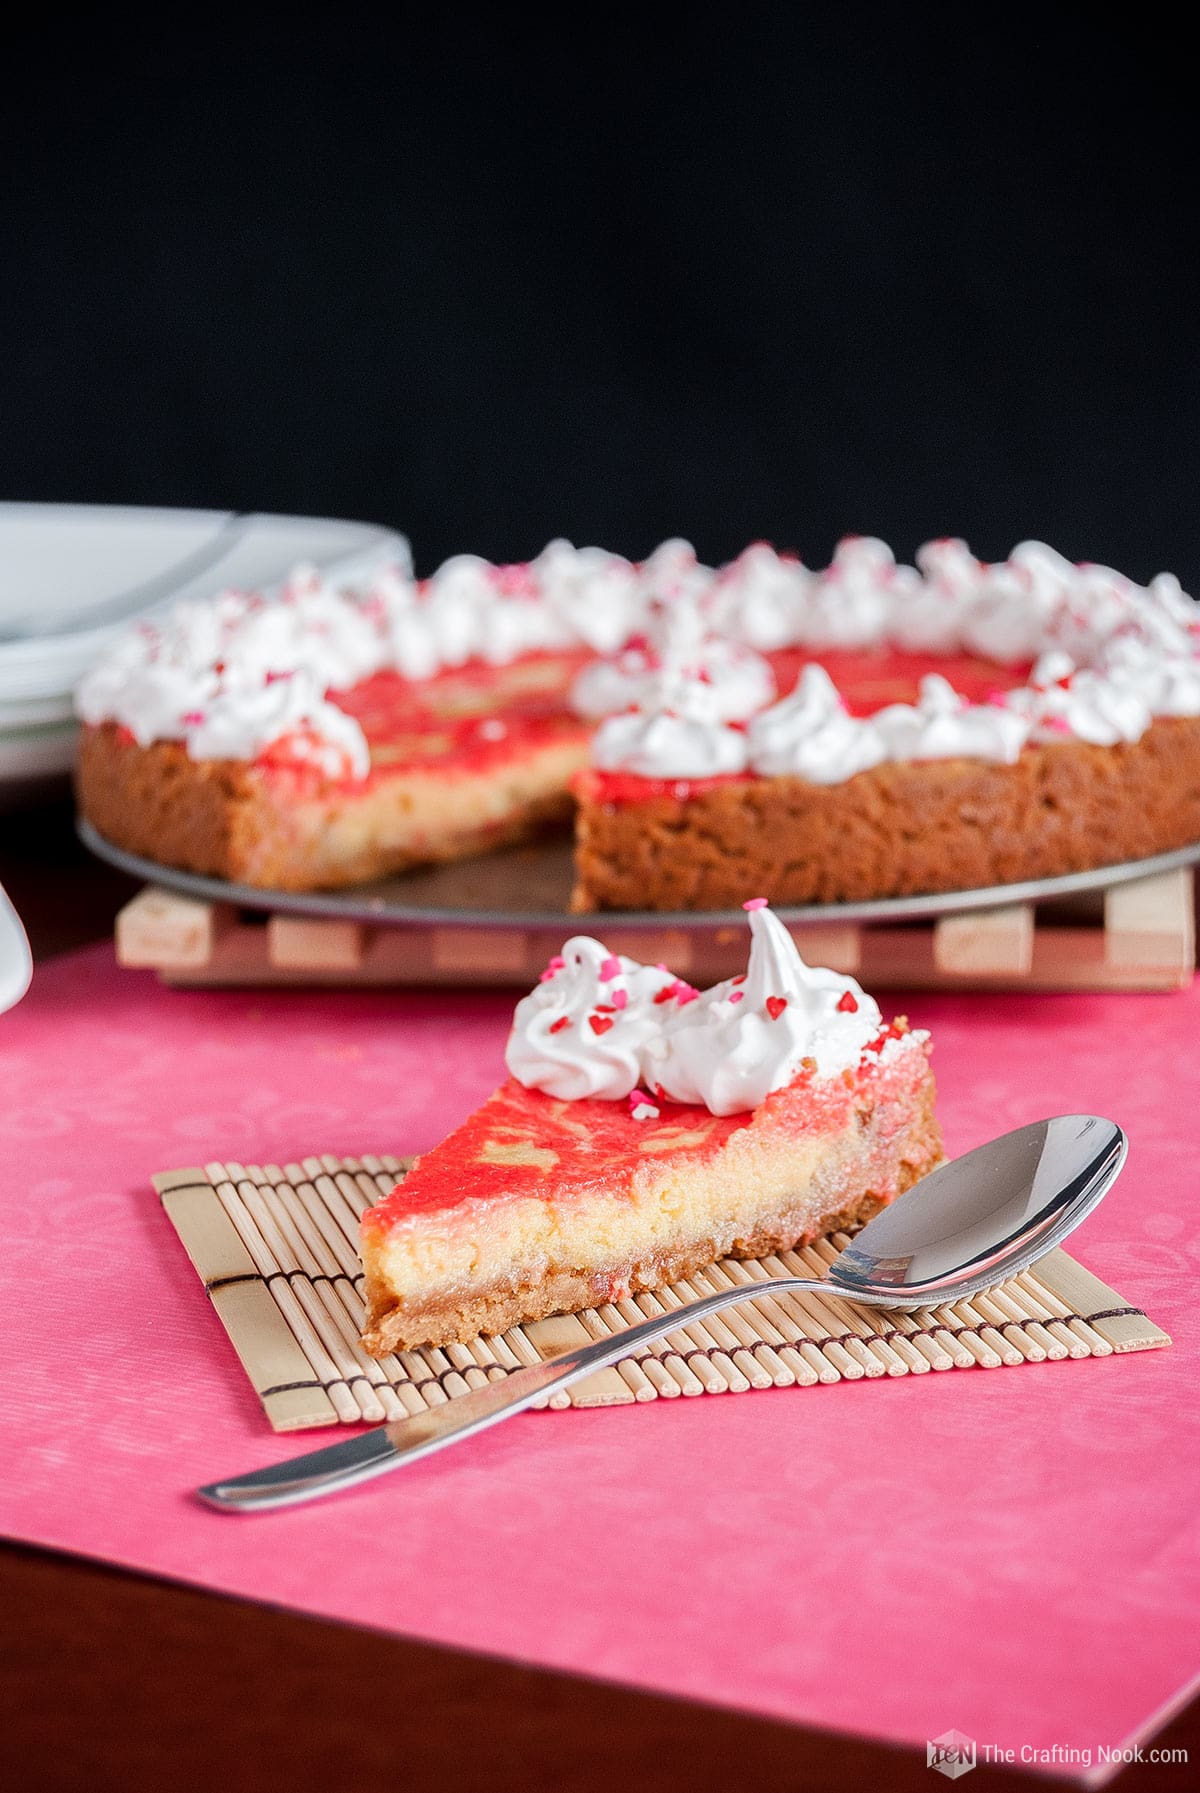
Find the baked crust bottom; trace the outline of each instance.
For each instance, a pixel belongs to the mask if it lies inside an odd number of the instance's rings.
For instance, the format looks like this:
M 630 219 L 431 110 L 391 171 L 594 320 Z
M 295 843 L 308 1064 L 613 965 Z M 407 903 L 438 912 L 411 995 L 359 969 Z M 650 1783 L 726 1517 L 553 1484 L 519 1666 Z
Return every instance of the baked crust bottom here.
M 553 739 L 480 770 L 412 767 L 355 789 L 308 775 L 290 777 L 239 761 L 194 762 L 179 743 L 158 742 L 143 748 L 109 724 L 82 731 L 77 790 L 82 813 L 104 838 L 128 852 L 192 872 L 270 889 L 297 890 L 345 887 L 383 877 L 412 866 L 471 856 L 525 839 L 551 826 L 566 824 L 574 804 L 567 787 L 587 754 L 581 735 Z
M 677 796 L 669 786 L 636 801 L 607 801 L 603 779 L 587 773 L 578 783 L 575 911 L 638 909 L 677 911 L 735 908 L 750 889 L 778 904 L 844 902 L 1000 885 L 1144 858 L 1200 841 L 1200 718 L 1157 719 L 1138 742 L 1105 748 L 1074 740 L 1027 748 L 1012 767 L 962 760 L 882 765 L 835 786 L 816 786 L 794 776 L 731 781 Z
M 680 1236 L 665 1248 L 615 1264 L 554 1267 L 536 1282 L 496 1273 L 467 1288 L 433 1292 L 428 1299 L 399 1301 L 374 1269 L 370 1249 L 365 1255 L 367 1315 L 362 1344 L 374 1356 L 417 1346 L 464 1342 L 561 1313 L 573 1312 L 681 1280 L 723 1257 L 758 1258 L 864 1222 L 942 1161 L 942 1141 L 934 1113 L 934 1081 L 926 1069 L 913 1111 L 897 1130 L 893 1113 L 866 1091 L 855 1105 L 849 1166 L 845 1150 L 832 1152 L 786 1203 L 752 1214 L 732 1215 L 726 1224 Z M 846 1134 L 832 1138 L 831 1147 L 848 1147 Z

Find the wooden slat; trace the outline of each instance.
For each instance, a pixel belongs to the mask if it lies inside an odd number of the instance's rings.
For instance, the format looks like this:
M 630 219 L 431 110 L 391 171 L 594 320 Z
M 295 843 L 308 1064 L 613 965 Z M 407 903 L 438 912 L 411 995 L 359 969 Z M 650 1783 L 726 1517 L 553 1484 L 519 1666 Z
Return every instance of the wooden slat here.
M 360 924 L 353 922 L 278 914 L 270 917 L 267 926 L 267 955 L 272 966 L 288 969 L 355 972 L 363 965 L 367 930 Z
M 1088 1317 L 1088 1323 L 1119 1352 L 1158 1348 L 1171 1344 L 1170 1336 L 1141 1312 L 1108 1314 L 1108 1310 L 1123 1309 L 1131 1305 L 1116 1291 L 1058 1247 L 1041 1259 L 1029 1274 L 1033 1279 L 1059 1298 L 1073 1313 Z
M 1020 981 L 1031 971 L 1033 958 L 1034 914 L 1032 905 L 1019 904 L 937 918 L 934 928 L 933 955 L 935 969 L 943 973 L 964 976 L 1000 977 Z
M 1106 964 L 1115 969 L 1155 967 L 1183 982 L 1195 967 L 1193 872 L 1188 868 L 1183 868 L 1110 888 L 1105 894 L 1105 932 Z
M 233 923 L 234 913 L 229 906 L 206 902 L 148 885 L 120 911 L 116 919 L 116 947 L 119 963 L 130 968 L 202 968 L 210 962 L 218 938 Z

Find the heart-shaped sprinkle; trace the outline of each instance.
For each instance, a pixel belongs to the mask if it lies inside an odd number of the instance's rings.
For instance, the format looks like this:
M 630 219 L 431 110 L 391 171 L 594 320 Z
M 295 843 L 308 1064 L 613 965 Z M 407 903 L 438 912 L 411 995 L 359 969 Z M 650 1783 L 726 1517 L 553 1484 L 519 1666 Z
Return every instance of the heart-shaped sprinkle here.
M 756 897 L 743 903 L 742 908 L 747 912 L 751 912 L 763 909 L 768 907 L 768 899 L 761 897 Z
M 838 1012 L 847 1013 L 857 1013 L 859 1004 L 851 991 L 847 990 L 838 1001 L 836 1008 Z
M 777 1019 L 788 1006 L 787 999 L 776 996 L 766 998 L 765 1006 L 768 1014 L 772 1020 Z
M 623 989 L 614 990 L 612 999 L 614 1009 L 619 1011 L 624 1009 L 627 1006 L 628 998 L 627 992 Z
M 613 1025 L 613 1020 L 611 1016 L 596 1013 L 589 1016 L 589 1024 L 595 1034 L 602 1035 L 611 1029 Z
M 569 1018 L 565 1015 L 560 1017 L 551 1024 L 548 1030 L 550 1034 L 556 1034 L 570 1025 Z
M 621 966 L 619 958 L 614 955 L 610 955 L 601 963 L 599 975 L 602 980 L 609 981 L 621 975 Z

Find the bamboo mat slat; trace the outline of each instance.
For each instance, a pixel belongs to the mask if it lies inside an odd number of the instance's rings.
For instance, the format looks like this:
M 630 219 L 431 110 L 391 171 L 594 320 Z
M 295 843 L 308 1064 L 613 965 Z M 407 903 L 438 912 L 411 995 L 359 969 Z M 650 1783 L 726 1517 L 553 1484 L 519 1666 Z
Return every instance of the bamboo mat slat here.
M 620 1302 L 519 1327 L 501 1336 L 372 1359 L 358 1343 L 363 1314 L 362 1273 L 357 1248 L 359 1216 L 402 1177 L 408 1161 L 386 1155 L 341 1159 L 323 1154 L 281 1167 L 218 1162 L 160 1173 L 153 1182 L 273 1428 L 281 1432 L 346 1423 L 378 1423 L 419 1413 L 587 1340 L 611 1336 L 644 1317 L 675 1309 L 714 1289 L 744 1284 L 746 1302 L 668 1334 L 544 1403 L 552 1408 L 587 1407 L 973 1368 L 1000 1368 L 1158 1348 L 1171 1343 L 1166 1332 L 1059 1248 L 1040 1260 L 1035 1269 L 966 1301 L 909 1312 L 885 1312 L 823 1295 L 755 1294 L 755 1285 L 782 1274 L 822 1277 L 847 1240 L 843 1234 L 759 1261 L 724 1260 L 682 1283 Z

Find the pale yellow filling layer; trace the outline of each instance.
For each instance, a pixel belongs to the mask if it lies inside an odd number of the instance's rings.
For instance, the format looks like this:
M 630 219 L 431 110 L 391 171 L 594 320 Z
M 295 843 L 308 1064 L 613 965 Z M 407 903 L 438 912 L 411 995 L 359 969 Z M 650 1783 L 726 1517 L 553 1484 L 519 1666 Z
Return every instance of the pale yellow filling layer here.
M 296 800 L 291 794 L 278 805 L 277 825 L 282 832 L 304 841 L 306 870 L 316 877 L 326 870 L 340 875 L 360 863 L 372 864 L 379 854 L 394 860 L 436 858 L 503 826 L 530 807 L 562 794 L 586 758 L 586 747 L 575 741 L 540 748 L 508 766 L 480 771 L 410 769 L 369 789 L 353 791 L 349 799 Z
M 457 1207 L 442 1227 L 435 1213 L 401 1223 L 382 1240 L 367 1236 L 367 1267 L 372 1280 L 402 1303 L 443 1299 L 494 1283 L 535 1284 L 554 1273 L 621 1270 L 694 1241 L 712 1240 L 717 1258 L 771 1216 L 809 1207 L 812 1227 L 838 1206 L 839 1189 L 864 1170 L 863 1138 L 855 1127 L 809 1140 L 748 1127 L 733 1134 L 715 1157 L 665 1166 L 650 1161 L 635 1171 L 628 1194 L 575 1195 L 563 1206 L 529 1198 Z

